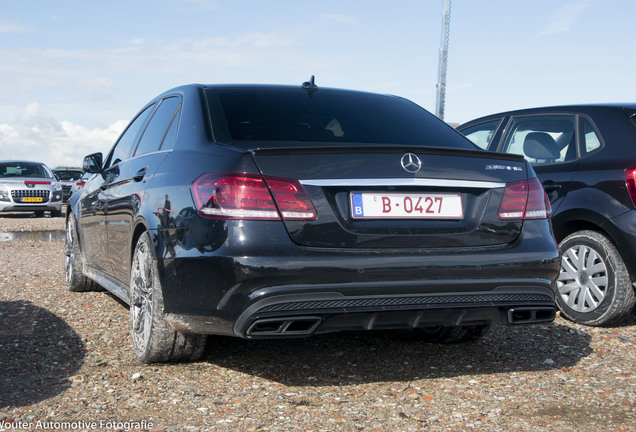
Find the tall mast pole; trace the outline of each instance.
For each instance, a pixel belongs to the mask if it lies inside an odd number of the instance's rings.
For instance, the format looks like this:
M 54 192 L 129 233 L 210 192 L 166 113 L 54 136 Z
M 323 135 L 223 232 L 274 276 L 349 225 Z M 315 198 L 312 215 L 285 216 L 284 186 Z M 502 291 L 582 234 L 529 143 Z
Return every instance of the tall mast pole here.
M 436 104 L 436 116 L 443 120 L 444 120 L 446 85 L 447 66 L 448 56 L 448 46 L 450 26 L 450 0 L 444 0 L 444 9 L 442 15 L 442 30 L 441 43 L 439 55 L 438 78 Z

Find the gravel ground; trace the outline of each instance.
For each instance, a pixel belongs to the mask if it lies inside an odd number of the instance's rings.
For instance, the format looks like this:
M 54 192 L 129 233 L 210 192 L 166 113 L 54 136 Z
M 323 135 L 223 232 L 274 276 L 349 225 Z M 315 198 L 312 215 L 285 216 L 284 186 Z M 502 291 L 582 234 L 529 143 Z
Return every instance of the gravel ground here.
M 550 325 L 519 327 L 496 327 L 485 339 L 471 345 L 439 346 L 418 342 L 406 332 L 341 333 L 298 340 L 253 342 L 230 338 L 211 337 L 202 360 L 194 363 L 150 366 L 138 363 L 130 348 L 127 307 L 105 292 L 71 293 L 64 288 L 63 241 L 26 238 L 0 242 L 0 371 L 0 431 L 31 430 L 280 431 L 630 431 L 636 430 L 636 316 L 620 327 L 594 328 L 576 325 L 560 318 Z M 33 218 L 22 216 L 0 216 L 0 231 L 64 230 L 64 218 Z

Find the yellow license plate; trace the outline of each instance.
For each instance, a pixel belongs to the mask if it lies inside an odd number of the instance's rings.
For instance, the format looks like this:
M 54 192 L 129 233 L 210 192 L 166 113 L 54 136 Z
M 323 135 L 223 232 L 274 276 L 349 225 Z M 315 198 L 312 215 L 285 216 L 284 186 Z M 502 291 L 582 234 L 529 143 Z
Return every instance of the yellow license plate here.
M 22 202 L 25 203 L 39 203 L 43 201 L 42 198 L 43 197 L 22 197 Z

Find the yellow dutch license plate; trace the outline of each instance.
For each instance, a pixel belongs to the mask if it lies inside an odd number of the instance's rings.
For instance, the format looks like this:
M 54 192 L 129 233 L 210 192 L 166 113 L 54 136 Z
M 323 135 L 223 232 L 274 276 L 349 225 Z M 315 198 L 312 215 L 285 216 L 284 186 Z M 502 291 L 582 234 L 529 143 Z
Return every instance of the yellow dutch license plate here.
M 42 197 L 22 197 L 22 201 L 20 202 L 27 203 L 38 203 L 42 202 Z

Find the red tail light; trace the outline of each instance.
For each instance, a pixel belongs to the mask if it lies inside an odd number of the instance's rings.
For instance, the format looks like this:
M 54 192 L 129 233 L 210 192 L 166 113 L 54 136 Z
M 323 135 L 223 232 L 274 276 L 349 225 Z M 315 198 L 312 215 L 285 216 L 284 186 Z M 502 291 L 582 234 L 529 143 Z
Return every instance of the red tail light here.
M 549 202 L 541 184 L 537 177 L 531 179 L 507 183 L 499 210 L 498 214 L 500 219 L 505 220 L 544 219 L 550 216 L 551 211 Z
M 229 174 L 207 173 L 197 179 L 192 186 L 192 191 L 199 212 L 202 216 L 233 219 L 247 219 L 280 220 L 282 215 L 283 220 L 313 220 L 316 216 L 315 210 L 304 189 L 297 180 L 284 179 L 245 174 Z
M 636 206 L 636 168 L 630 168 L 625 170 L 625 178 L 627 189 L 633 204 Z

